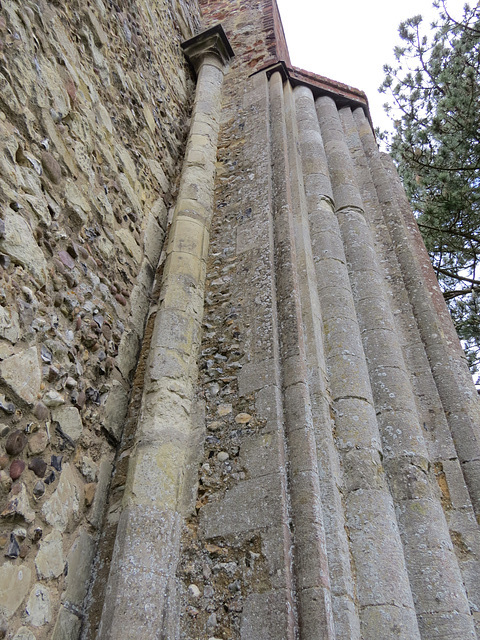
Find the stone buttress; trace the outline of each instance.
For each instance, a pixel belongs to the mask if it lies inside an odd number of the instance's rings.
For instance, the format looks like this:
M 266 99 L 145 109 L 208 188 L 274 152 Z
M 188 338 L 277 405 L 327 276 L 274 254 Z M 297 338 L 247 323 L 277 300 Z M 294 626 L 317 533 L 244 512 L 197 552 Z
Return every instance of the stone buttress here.
M 221 22 L 235 56 L 214 69 L 220 83 L 197 76 L 197 94 L 176 210 L 171 227 L 139 421 L 118 530 L 99 638 L 132 638 L 132 628 L 154 627 L 159 638 L 394 640 L 477 639 L 480 601 L 480 540 L 478 503 L 479 419 L 477 395 L 393 165 L 378 150 L 362 92 L 291 67 L 275 2 L 209 2 L 202 5 L 206 25 Z M 207 145 L 201 139 L 212 120 L 219 129 L 209 131 Z

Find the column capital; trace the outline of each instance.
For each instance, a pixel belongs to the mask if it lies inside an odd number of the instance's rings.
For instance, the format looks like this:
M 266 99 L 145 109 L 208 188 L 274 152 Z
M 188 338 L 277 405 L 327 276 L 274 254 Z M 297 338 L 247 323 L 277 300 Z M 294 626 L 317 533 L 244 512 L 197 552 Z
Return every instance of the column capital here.
M 197 73 L 199 69 L 202 61 L 207 55 L 215 55 L 221 62 L 223 66 L 235 55 L 221 24 L 218 24 L 196 35 L 192 38 L 182 43 L 181 46 L 187 58 L 194 67 Z

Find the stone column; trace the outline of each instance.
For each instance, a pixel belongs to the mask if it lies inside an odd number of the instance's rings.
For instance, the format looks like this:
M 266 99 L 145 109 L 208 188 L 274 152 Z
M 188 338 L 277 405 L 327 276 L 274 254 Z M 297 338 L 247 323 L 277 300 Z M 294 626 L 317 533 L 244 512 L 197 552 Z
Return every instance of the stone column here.
M 326 363 L 330 374 L 330 386 L 337 444 L 343 465 L 344 481 L 344 502 L 352 556 L 357 578 L 358 613 L 353 608 L 354 597 L 349 566 L 343 561 L 343 575 L 330 576 L 338 588 L 344 583 L 344 607 L 349 602 L 350 616 L 341 618 L 343 630 L 339 637 L 373 639 L 380 638 L 419 639 L 419 634 L 392 500 L 387 487 L 381 460 L 383 455 L 369 380 L 338 221 L 334 211 L 332 189 L 312 91 L 305 87 L 296 87 L 295 94 L 298 121 L 304 143 L 300 147 L 302 159 L 318 288 L 324 326 Z M 360 614 L 361 630 L 356 619 Z
M 421 636 L 431 640 L 449 637 L 465 640 L 475 637 L 466 594 L 439 499 L 433 490 L 428 452 L 419 421 L 414 397 L 385 288 L 384 279 L 368 224 L 337 107 L 331 98 L 321 98 L 317 101 L 319 118 L 332 180 L 335 204 L 354 293 L 355 303 L 383 444 L 384 464 L 397 511 L 411 588 L 413 593 Z M 359 152 L 360 143 L 352 142 L 352 153 Z M 342 118 L 346 121 L 350 112 L 347 108 Z M 442 592 L 438 593 L 438 585 L 442 585 Z
M 177 202 L 170 231 L 160 296 L 146 370 L 141 412 L 130 464 L 99 634 L 101 640 L 124 640 L 140 637 L 178 638 L 175 584 L 181 524 L 191 501 L 192 487 L 188 485 L 188 465 L 194 428 L 193 402 L 197 375 L 197 358 L 203 312 L 206 262 L 212 213 L 215 170 L 224 67 L 233 53 L 221 27 L 217 25 L 182 45 L 198 74 L 196 94 Z
M 396 202 L 395 185 L 399 184 L 398 174 L 392 165 L 387 164 L 390 170 L 386 171 L 369 124 L 362 109 L 352 117 L 349 110 L 341 110 L 346 135 L 356 167 L 357 177 L 375 242 L 377 253 L 388 281 L 388 291 L 407 367 L 412 375 L 411 380 L 417 406 L 417 410 L 429 453 L 429 461 L 434 472 L 429 475 L 435 492 L 440 493 L 443 508 L 472 611 L 479 607 L 480 589 L 480 530 L 475 521 L 473 510 L 447 421 L 428 360 L 396 253 L 405 245 L 393 240 L 388 227 L 403 225 L 403 217 Z M 417 258 L 423 256 L 430 262 L 424 248 L 415 252 Z M 445 330 L 452 326 L 447 315 Z M 405 266 L 411 269 L 412 264 L 407 260 Z M 469 375 L 468 383 L 473 386 Z M 473 621 L 480 628 L 479 621 Z M 416 223 L 411 215 L 411 223 Z M 440 301 L 444 307 L 442 295 Z M 430 301 L 432 296 L 425 296 Z
M 289 483 L 292 513 L 294 552 L 293 561 L 298 601 L 300 640 L 333 640 L 335 636 L 331 606 L 331 599 L 319 479 L 306 365 L 305 340 L 302 319 L 299 278 L 297 267 L 292 210 L 292 196 L 290 188 L 286 120 L 282 77 L 277 71 L 270 80 L 271 146 L 273 172 L 272 177 L 274 212 L 274 237 L 277 302 L 280 332 L 279 340 L 282 365 L 282 386 L 289 469 Z
M 288 143 L 293 197 L 297 257 L 301 271 L 302 312 L 304 321 L 310 393 L 319 472 L 332 597 L 332 605 L 336 638 L 360 639 L 360 624 L 355 602 L 355 593 L 350 561 L 350 552 L 345 528 L 343 499 L 342 474 L 339 458 L 333 436 L 335 427 L 331 414 L 331 399 L 326 389 L 327 377 L 324 349 L 323 327 L 315 268 L 315 261 L 319 258 L 312 253 L 312 239 L 317 230 L 309 227 L 309 206 L 312 202 L 311 193 L 324 193 L 321 189 L 317 191 L 318 183 L 312 184 L 312 163 L 305 172 L 307 157 L 315 162 L 311 155 L 314 135 L 310 127 L 309 112 L 304 107 L 304 96 L 310 94 L 313 110 L 313 116 L 318 128 L 311 91 L 305 87 L 297 87 L 292 91 L 290 84 L 286 84 L 284 90 L 286 107 Z
M 447 418 L 465 479 L 478 520 L 480 520 L 480 413 L 478 397 L 449 314 L 441 294 L 419 231 L 394 166 L 389 157 L 382 158 L 369 125 L 362 111 L 357 109 L 354 114 L 365 150 L 376 179 L 377 190 L 391 235 L 397 249 L 397 254 L 413 309 L 438 390 Z

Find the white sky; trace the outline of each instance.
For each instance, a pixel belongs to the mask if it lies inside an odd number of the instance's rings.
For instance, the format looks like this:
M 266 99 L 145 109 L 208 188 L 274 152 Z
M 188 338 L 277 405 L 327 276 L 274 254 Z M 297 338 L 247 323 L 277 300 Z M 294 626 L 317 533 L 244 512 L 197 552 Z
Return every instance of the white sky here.
M 397 29 L 400 22 L 420 13 L 424 18 L 424 24 L 428 27 L 437 13 L 430 0 L 345 0 L 277 0 L 293 65 L 363 90 L 367 95 L 374 125 L 384 129 L 390 128 L 389 119 L 382 108 L 387 96 L 376 91 L 384 79 L 383 65 L 393 61 L 393 47 L 400 42 Z M 458 19 L 461 15 L 465 0 L 447 0 L 446 5 L 451 15 Z

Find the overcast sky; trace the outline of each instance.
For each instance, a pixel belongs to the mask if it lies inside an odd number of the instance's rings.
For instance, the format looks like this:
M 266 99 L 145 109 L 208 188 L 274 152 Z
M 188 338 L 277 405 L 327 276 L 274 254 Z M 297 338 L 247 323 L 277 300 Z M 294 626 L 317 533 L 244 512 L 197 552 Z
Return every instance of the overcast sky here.
M 393 60 L 392 52 L 395 45 L 400 43 L 398 27 L 401 21 L 418 14 L 423 14 L 426 25 L 430 25 L 437 12 L 432 6 L 431 0 L 403 0 L 399 2 L 384 0 L 331 0 L 327 3 L 322 0 L 277 0 L 279 7 L 293 65 L 361 89 L 367 94 L 374 125 L 383 129 L 389 127 L 389 120 L 381 107 L 387 98 L 377 91 L 384 78 L 383 65 Z M 465 0 L 447 0 L 446 4 L 450 13 L 457 18 L 461 16 Z

